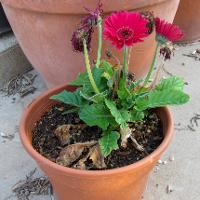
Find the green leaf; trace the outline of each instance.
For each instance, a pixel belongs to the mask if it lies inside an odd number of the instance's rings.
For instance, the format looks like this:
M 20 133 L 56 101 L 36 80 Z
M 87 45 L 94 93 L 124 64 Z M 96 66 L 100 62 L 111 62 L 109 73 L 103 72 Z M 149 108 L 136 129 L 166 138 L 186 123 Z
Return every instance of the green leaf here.
M 83 92 L 89 95 L 92 93 L 94 93 L 93 88 L 90 82 L 87 72 L 84 72 L 79 74 L 77 79 L 71 82 L 70 85 L 77 86 L 82 86 L 83 88 Z M 103 81 L 102 78 L 103 78 L 102 76 L 104 72 L 104 70 L 105 69 L 101 68 L 94 67 L 92 70 L 92 72 L 95 82 L 97 86 L 100 91 L 104 91 L 107 85 L 106 81 Z
M 81 91 L 77 90 L 74 92 L 70 92 L 65 90 L 60 93 L 56 95 L 54 95 L 49 99 L 57 100 L 61 102 L 66 104 L 71 105 L 78 107 L 82 106 L 83 105 L 83 101 L 81 95 L 80 97 L 80 92 Z
M 100 148 L 102 153 L 104 157 L 107 157 L 113 150 L 117 150 L 119 148 L 118 145 L 118 139 L 120 138 L 120 134 L 118 132 L 114 131 L 107 131 L 105 132 L 104 132 L 103 136 L 99 141 Z
M 121 111 L 117 109 L 115 102 L 111 101 L 107 99 L 105 99 L 105 103 L 106 105 L 109 109 L 112 115 L 115 119 L 115 120 L 121 127 L 125 127 L 127 126 L 126 123 L 128 114 Z
M 122 79 L 120 79 L 119 88 L 118 92 L 117 90 L 118 97 L 122 100 L 124 100 L 130 96 L 130 93 L 126 87 L 126 80 Z
M 80 96 L 81 96 L 88 101 L 94 102 L 95 103 L 99 103 L 104 101 L 104 99 L 107 95 L 107 91 L 101 92 L 103 93 L 96 94 L 92 96 L 88 96 L 88 94 L 86 94 L 81 91 L 80 92 Z
M 106 76 L 108 79 L 113 76 L 113 69 L 111 64 L 105 60 L 103 60 L 101 64 L 101 67 L 105 68 L 104 69 L 104 73 L 108 74 Z
M 145 115 L 143 111 L 138 111 L 134 109 L 131 111 L 130 110 L 131 117 L 130 118 L 130 122 L 135 122 L 140 121 L 144 119 Z
M 131 91 L 135 88 L 139 86 L 139 84 L 143 82 L 143 79 L 139 79 L 139 80 L 133 82 L 128 86 L 128 90 Z
M 105 106 L 102 104 L 92 104 L 90 105 L 86 105 L 82 107 L 79 114 L 81 120 L 82 119 L 87 125 L 92 126 L 97 126 L 105 130 L 106 130 L 111 122 L 112 124 L 114 119 L 113 117 L 110 113 L 106 106 Z
M 82 86 L 87 82 L 91 83 L 89 82 L 89 78 L 87 72 L 82 72 L 84 73 L 79 73 L 79 74 L 76 80 L 72 81 L 70 84 L 70 85 L 77 86 Z
M 179 77 L 175 76 L 172 76 L 166 79 L 162 79 L 160 83 L 156 86 L 156 90 L 163 90 L 168 89 L 179 90 L 183 90 L 183 88 L 185 84 L 184 80 Z
M 136 108 L 138 111 L 142 111 L 148 109 L 148 108 L 152 108 L 161 107 L 169 105 L 178 105 L 183 104 L 189 101 L 189 96 L 182 91 L 180 90 L 174 90 L 169 89 L 165 90 L 155 90 L 151 91 L 147 97 L 143 98 L 138 98 L 136 101 Z
M 63 112 L 62 111 L 62 115 L 66 115 L 72 113 L 77 113 L 79 110 L 79 108 L 75 107 L 77 108 L 72 108 Z

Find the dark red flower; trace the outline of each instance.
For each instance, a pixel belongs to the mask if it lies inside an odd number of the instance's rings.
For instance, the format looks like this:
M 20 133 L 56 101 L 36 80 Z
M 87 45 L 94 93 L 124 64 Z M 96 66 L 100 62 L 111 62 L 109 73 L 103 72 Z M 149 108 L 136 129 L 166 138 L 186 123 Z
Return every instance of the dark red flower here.
M 79 52 L 83 52 L 84 47 L 83 46 L 83 42 L 85 39 L 87 46 L 89 52 L 91 47 L 91 42 L 92 34 L 94 30 L 94 26 L 96 26 L 98 21 L 98 16 L 101 15 L 102 11 L 102 5 L 99 0 L 99 2 L 95 10 L 93 11 L 86 8 L 84 8 L 88 11 L 88 15 L 82 18 L 80 23 L 78 27 L 73 33 L 71 40 L 72 44 L 74 50 Z
M 148 20 L 142 17 L 139 13 L 135 12 L 131 12 L 123 11 L 125 12 L 120 11 L 112 14 L 108 17 L 105 19 L 104 26 L 104 30 L 103 34 L 105 38 L 106 39 L 111 41 L 112 45 L 116 46 L 117 49 L 121 49 L 124 46 L 131 46 L 135 43 L 144 41 L 143 40 L 143 38 L 147 37 L 149 35 L 147 26 Z
M 74 51 L 83 52 L 84 49 L 83 42 L 85 40 L 87 45 L 88 51 L 90 50 L 91 46 L 92 29 L 91 28 L 89 29 L 86 27 L 83 27 L 79 28 L 73 32 L 72 38 L 71 40 Z
M 143 11 L 139 13 L 143 16 L 143 17 L 149 21 L 147 24 L 148 30 L 148 34 L 151 34 L 154 30 L 155 24 L 155 20 L 153 12 L 149 11 Z
M 98 17 L 98 16 L 102 14 L 103 10 L 102 9 L 103 4 L 99 2 L 97 5 L 96 9 L 94 11 L 87 8 L 84 9 L 89 13 L 86 17 L 83 17 L 83 19 L 81 21 L 82 26 L 93 27 L 97 25 Z
M 161 18 L 157 18 L 155 19 L 156 31 L 158 36 L 157 39 L 162 42 L 162 39 L 165 39 L 173 42 L 176 41 L 180 40 L 182 39 L 184 35 L 180 28 L 177 25 L 169 23 L 164 20 L 159 19 Z
M 167 47 L 164 47 L 160 49 L 160 55 L 162 55 L 165 61 L 168 60 L 170 60 L 172 53 L 173 53 L 171 49 Z

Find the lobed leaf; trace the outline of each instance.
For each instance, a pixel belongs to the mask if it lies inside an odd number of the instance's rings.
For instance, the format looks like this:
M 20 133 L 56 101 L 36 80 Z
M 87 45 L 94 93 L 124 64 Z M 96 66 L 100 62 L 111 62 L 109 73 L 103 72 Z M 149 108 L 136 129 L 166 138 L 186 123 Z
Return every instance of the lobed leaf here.
M 130 122 L 135 122 L 140 121 L 144 119 L 145 115 L 143 111 L 138 111 L 134 109 L 131 111 L 130 110 L 131 117 L 130 118 Z
M 70 92 L 65 90 L 63 91 L 62 92 L 52 96 L 50 99 L 56 100 L 66 104 L 72 105 L 77 107 L 81 107 L 83 104 L 83 100 L 80 95 L 80 91 L 78 90 L 74 91 L 76 92 Z
M 104 157 L 107 157 L 113 150 L 117 150 L 119 148 L 118 145 L 118 139 L 120 138 L 120 134 L 116 131 L 105 131 L 102 138 L 99 141 L 100 148 L 102 153 Z
M 156 90 L 163 90 L 168 89 L 179 90 L 183 90 L 183 88 L 185 84 L 184 80 L 179 77 L 175 76 L 171 76 L 171 77 L 164 79 L 162 79 L 160 83 L 156 86 Z
M 127 110 L 125 114 L 125 110 L 123 111 L 118 110 L 116 106 L 115 102 L 111 101 L 107 99 L 105 99 L 105 103 L 106 105 L 109 109 L 112 115 L 115 119 L 115 120 L 121 127 L 125 127 L 127 126 L 126 123 L 130 116 L 129 117 L 128 112 Z
M 143 98 L 138 98 L 136 101 L 136 109 L 139 111 L 143 111 L 150 108 L 162 107 L 168 105 L 178 105 L 183 104 L 189 101 L 189 96 L 182 91 L 180 90 L 175 90 L 168 89 L 164 90 L 155 90 L 151 91 L 147 97 Z
M 81 120 L 82 119 L 87 125 L 92 126 L 97 126 L 105 130 L 106 130 L 111 122 L 112 124 L 114 119 L 113 117 L 110 113 L 108 109 L 102 104 L 92 104 L 90 105 L 86 105 L 82 107 L 79 114 Z

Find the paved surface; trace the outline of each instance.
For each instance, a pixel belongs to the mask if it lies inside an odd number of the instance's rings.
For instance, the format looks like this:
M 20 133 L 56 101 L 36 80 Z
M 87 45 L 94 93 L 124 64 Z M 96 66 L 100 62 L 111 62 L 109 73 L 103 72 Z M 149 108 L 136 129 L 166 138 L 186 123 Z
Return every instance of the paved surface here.
M 146 191 L 144 195 L 144 200 L 200 200 L 200 194 L 200 129 L 197 124 L 191 124 L 191 120 L 196 114 L 200 114 L 200 92 L 199 88 L 200 80 L 200 61 L 196 61 L 192 58 L 183 56 L 184 53 L 188 54 L 200 47 L 200 42 L 192 45 L 184 47 L 179 47 L 173 60 L 167 63 L 166 69 L 173 74 L 180 74 L 188 83 L 186 89 L 191 96 L 191 101 L 186 105 L 174 108 L 172 108 L 174 114 L 176 133 L 173 141 L 168 150 L 162 158 L 163 164 L 159 164 L 154 170 L 150 176 Z M 0 136 L 0 200 L 4 200 L 8 199 L 17 200 L 17 197 L 6 198 L 13 194 L 11 190 L 12 186 L 20 180 L 24 179 L 28 173 L 36 167 L 35 163 L 25 152 L 20 142 L 18 134 L 18 126 L 21 114 L 25 106 L 34 98 L 46 89 L 46 88 L 38 74 L 34 84 L 37 88 L 36 92 L 27 96 L 23 99 L 16 95 L 13 97 L 5 97 L 4 94 L 0 94 L 0 134 L 14 135 L 14 139 L 5 139 Z M 29 198 L 31 200 L 50 200 L 50 196 L 37 196 Z M 38 170 L 39 175 L 43 173 Z M 166 72 L 164 76 L 169 76 Z M 30 73 L 36 73 L 34 70 Z M 191 128 L 187 128 L 189 124 Z
M 25 72 L 26 72 L 32 68 L 31 65 L 25 56 L 18 43 L 13 33 L 9 33 L 5 35 L 0 37 L 0 90 L 4 84 L 10 79 L 18 75 L 18 74 L 22 74 Z

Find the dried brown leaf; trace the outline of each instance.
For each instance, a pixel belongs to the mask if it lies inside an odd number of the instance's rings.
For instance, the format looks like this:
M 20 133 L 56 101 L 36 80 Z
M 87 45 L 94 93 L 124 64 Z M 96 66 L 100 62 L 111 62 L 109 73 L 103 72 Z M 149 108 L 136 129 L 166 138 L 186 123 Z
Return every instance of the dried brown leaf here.
M 85 128 L 87 126 L 84 124 L 79 124 L 75 125 L 71 124 L 63 124 L 65 125 L 58 126 L 56 130 L 54 132 L 57 137 L 61 143 L 61 145 L 65 146 L 66 145 L 70 143 L 70 132 L 72 129 L 76 129 L 76 131 L 79 131 Z
M 58 126 L 56 130 L 54 132 L 57 137 L 63 146 L 69 144 L 70 140 L 70 135 L 69 131 L 71 126 L 70 124 L 67 125 L 63 124 L 65 125 Z
M 94 146 L 89 157 L 89 159 L 91 159 L 93 163 L 94 166 L 98 169 L 106 168 L 106 164 L 105 164 L 103 155 L 102 154 L 98 143 L 96 146 Z
M 86 147 L 87 148 L 88 148 L 96 144 L 98 142 L 93 141 L 92 142 L 82 143 L 78 143 L 70 145 L 66 147 L 61 151 L 59 156 L 56 160 L 56 164 L 57 163 L 63 166 L 69 166 L 74 162 L 79 159 Z
M 74 168 L 84 170 L 92 168 L 90 166 L 86 166 L 86 162 L 87 160 L 91 160 L 92 162 L 92 167 L 94 168 L 101 169 L 106 168 L 106 165 L 105 164 L 103 155 L 101 153 L 100 148 L 98 143 L 97 145 L 93 146 L 89 151 L 87 155 L 83 158 L 81 159 L 73 166 Z
M 126 128 L 120 129 L 121 139 L 121 146 L 125 148 L 127 147 L 128 139 L 128 137 L 129 139 L 132 133 L 131 129 L 128 127 Z

